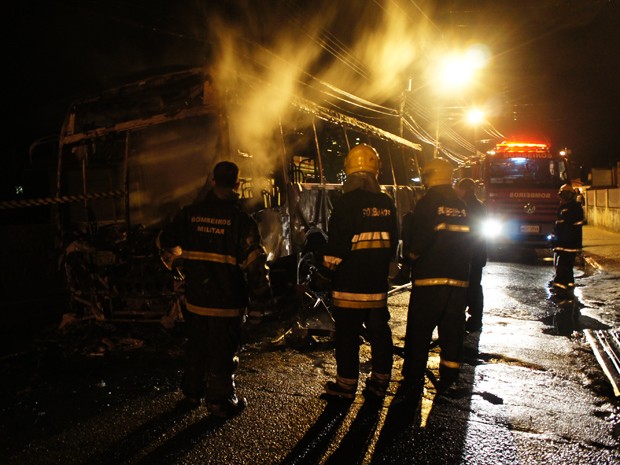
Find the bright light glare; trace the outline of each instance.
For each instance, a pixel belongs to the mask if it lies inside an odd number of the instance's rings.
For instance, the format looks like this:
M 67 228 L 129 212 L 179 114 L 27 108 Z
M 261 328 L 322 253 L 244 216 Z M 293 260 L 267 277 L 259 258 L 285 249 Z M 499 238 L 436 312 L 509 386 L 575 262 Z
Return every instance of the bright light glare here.
M 467 60 L 474 69 L 478 69 L 482 68 L 486 66 L 489 60 L 490 54 L 490 50 L 485 46 L 480 44 L 472 46 L 467 50 L 465 55 Z
M 448 88 L 459 88 L 463 87 L 473 79 L 474 69 L 465 56 L 460 56 L 452 55 L 443 59 L 439 68 L 439 79 L 444 86 Z
M 475 73 L 487 64 L 489 57 L 489 51 L 485 46 L 479 45 L 471 47 L 463 53 L 454 53 L 443 58 L 439 64 L 438 71 L 438 78 L 443 88 L 452 89 L 456 89 L 461 88 L 471 83 L 474 79 Z
M 484 114 L 481 110 L 477 109 L 472 109 L 468 111 L 467 116 L 467 120 L 469 124 L 474 125 L 478 125 L 483 122 L 484 118 Z
M 501 235 L 503 227 L 502 222 L 496 219 L 492 218 L 491 219 L 487 219 L 484 223 L 482 227 L 483 234 L 489 239 L 494 239 Z

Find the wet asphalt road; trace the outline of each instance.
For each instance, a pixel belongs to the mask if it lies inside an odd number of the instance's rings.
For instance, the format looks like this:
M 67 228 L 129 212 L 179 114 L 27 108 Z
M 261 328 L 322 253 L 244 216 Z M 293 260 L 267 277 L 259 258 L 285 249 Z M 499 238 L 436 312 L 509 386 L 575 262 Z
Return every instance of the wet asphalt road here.
M 188 412 L 177 407 L 183 337 L 183 325 L 167 331 L 157 325 L 133 327 L 80 321 L 62 333 L 54 329 L 43 332 L 27 350 L 6 355 L 1 361 L 3 376 L 1 405 L 0 462 L 8 464 L 320 464 L 330 463 L 403 464 L 620 464 L 620 406 L 583 336 L 583 329 L 620 328 L 620 295 L 617 271 L 599 271 L 584 261 L 578 271 L 577 304 L 568 306 L 551 300 L 545 286 L 553 274 L 549 257 L 543 253 L 500 257 L 486 266 L 483 281 L 486 302 L 483 332 L 467 335 L 465 366 L 456 388 L 446 396 L 437 396 L 430 380 L 420 394 L 403 397 L 398 392 L 402 359 L 396 354 L 390 393 L 382 404 L 366 402 L 361 394 L 351 405 L 329 402 L 320 397 L 324 383 L 336 375 L 331 338 L 321 335 L 303 339 L 303 332 L 282 337 L 293 321 L 289 318 L 267 321 L 258 326 L 247 326 L 237 379 L 240 393 L 248 398 L 249 406 L 241 416 L 224 422 L 209 416 L 204 407 Z M 405 291 L 390 297 L 394 345 L 402 348 L 409 292 Z M 369 373 L 369 346 L 361 344 L 362 374 Z M 436 373 L 439 349 L 433 348 L 428 367 Z

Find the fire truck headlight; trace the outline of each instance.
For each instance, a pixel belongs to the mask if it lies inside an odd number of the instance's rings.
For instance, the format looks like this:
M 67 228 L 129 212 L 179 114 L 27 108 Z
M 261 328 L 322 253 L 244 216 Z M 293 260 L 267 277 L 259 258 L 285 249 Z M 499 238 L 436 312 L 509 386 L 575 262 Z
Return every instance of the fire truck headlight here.
M 487 239 L 493 239 L 498 237 L 502 233 L 503 225 L 501 221 L 491 218 L 493 219 L 487 219 L 484 223 L 482 229 L 483 233 Z

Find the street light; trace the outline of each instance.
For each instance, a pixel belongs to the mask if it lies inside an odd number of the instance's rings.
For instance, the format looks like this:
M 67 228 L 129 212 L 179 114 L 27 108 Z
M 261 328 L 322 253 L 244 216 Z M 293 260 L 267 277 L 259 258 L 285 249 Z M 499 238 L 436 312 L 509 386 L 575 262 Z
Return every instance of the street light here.
M 473 108 L 468 111 L 466 116 L 467 118 L 468 123 L 472 125 L 472 126 L 476 126 L 480 124 L 484 121 L 484 113 L 480 110 L 476 108 Z
M 473 83 L 479 70 L 486 66 L 489 55 L 487 47 L 477 45 L 469 48 L 463 52 L 457 52 L 446 55 L 438 61 L 432 81 L 437 92 L 444 94 L 461 90 Z M 436 133 L 436 143 L 434 153 L 435 159 L 438 155 L 439 148 L 440 116 L 440 105 L 438 105 Z M 477 117 L 483 118 L 482 114 Z
M 473 82 L 478 71 L 484 67 L 488 61 L 488 55 L 486 47 L 476 46 L 468 49 L 464 52 L 455 52 L 441 58 L 437 67 L 437 73 L 439 88 L 441 92 L 460 90 Z

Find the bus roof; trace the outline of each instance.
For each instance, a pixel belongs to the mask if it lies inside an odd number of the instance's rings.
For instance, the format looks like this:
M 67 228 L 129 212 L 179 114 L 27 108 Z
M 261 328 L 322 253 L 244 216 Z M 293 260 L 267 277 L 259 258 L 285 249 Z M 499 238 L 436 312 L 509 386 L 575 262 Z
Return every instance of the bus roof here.
M 223 100 L 218 94 L 208 69 L 204 68 L 190 68 L 184 70 L 156 75 L 112 89 L 106 90 L 95 96 L 74 102 L 62 127 L 60 139 L 61 145 L 78 143 L 82 141 L 111 134 L 132 131 L 176 120 L 210 114 L 216 114 L 222 110 Z M 290 99 L 290 103 L 300 110 L 344 127 L 354 128 L 363 132 L 385 140 L 389 140 L 417 151 L 422 151 L 422 146 L 368 123 L 322 106 L 306 98 L 293 95 Z

